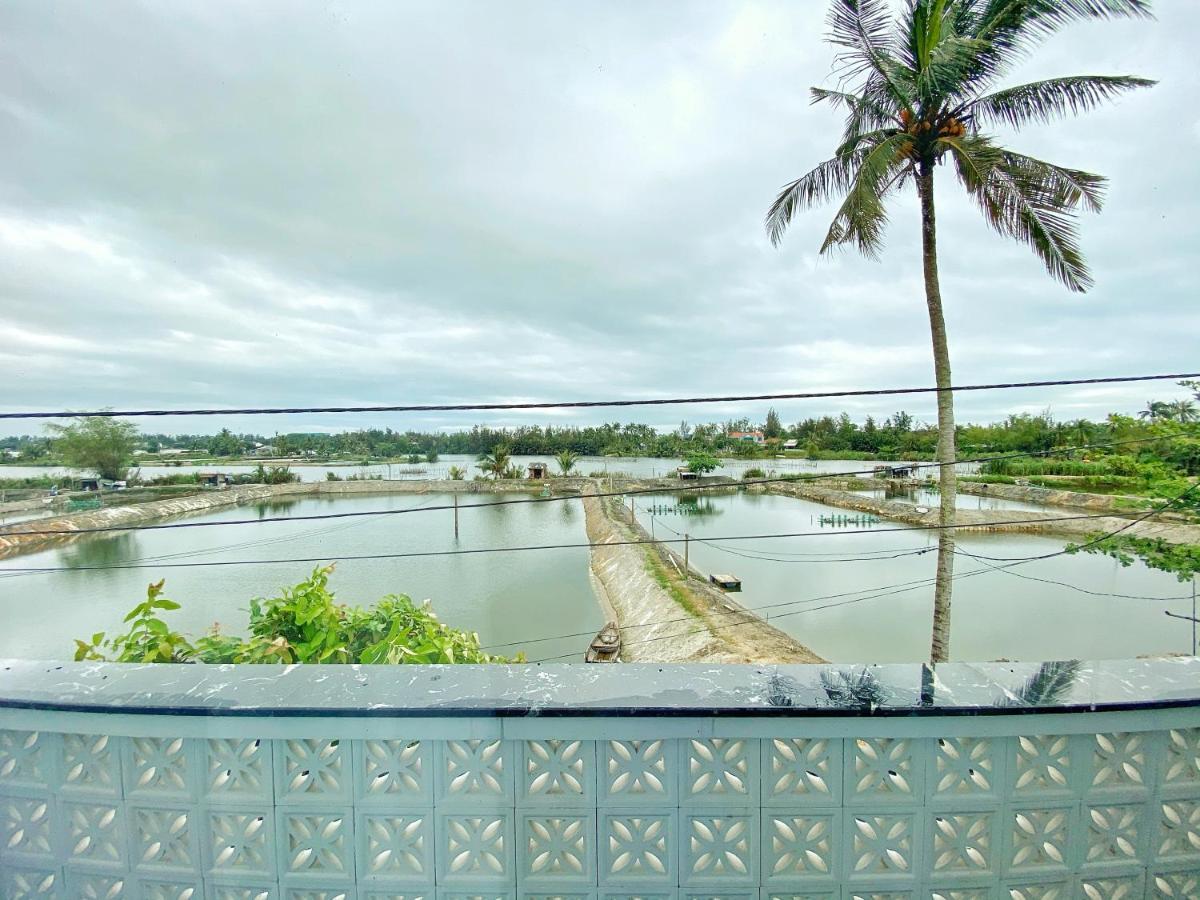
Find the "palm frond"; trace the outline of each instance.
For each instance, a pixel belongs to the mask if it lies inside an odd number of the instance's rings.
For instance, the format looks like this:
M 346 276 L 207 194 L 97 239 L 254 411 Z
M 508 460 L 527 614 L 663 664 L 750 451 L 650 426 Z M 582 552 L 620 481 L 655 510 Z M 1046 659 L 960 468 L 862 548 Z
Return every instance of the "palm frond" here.
M 854 171 L 858 159 L 863 154 L 850 152 L 825 161 L 800 178 L 784 186 L 768 210 L 765 222 L 771 243 L 777 246 L 796 212 L 833 199 L 847 189 L 853 181 Z
M 904 89 L 912 80 L 908 75 L 908 70 L 893 56 L 891 44 L 892 19 L 888 0 L 833 0 L 827 19 L 829 42 L 842 48 L 836 61 L 845 77 L 854 78 L 865 75 L 878 76 L 887 88 L 892 104 L 900 108 L 912 107 L 911 91 Z
M 1103 176 L 1056 165 L 1052 163 L 1007 150 L 1002 150 L 1006 165 L 1025 171 L 1031 178 L 1041 182 L 1049 189 L 1051 202 L 1057 206 L 1073 210 L 1080 208 L 1096 214 L 1102 210 L 1108 180 Z
M 856 94 L 814 87 L 809 89 L 812 104 L 824 102 L 847 112 L 846 137 L 856 133 L 879 128 L 894 121 L 896 115 L 877 96 L 868 93 Z
M 1128 76 L 1072 76 L 1033 82 L 998 91 L 978 98 L 965 106 L 963 111 L 984 124 L 1003 123 L 1018 129 L 1032 122 L 1047 123 L 1056 118 L 1085 113 L 1131 90 L 1152 86 L 1157 83 L 1150 79 Z
M 912 136 L 900 131 L 878 140 L 872 146 L 856 151 L 860 156 L 849 189 L 831 224 L 820 250 L 822 254 L 834 246 L 853 242 L 864 255 L 873 258 L 878 255 L 887 218 L 884 200 L 890 191 L 897 186 L 911 162 L 907 154 L 911 146 Z
M 1045 38 L 1070 23 L 1083 20 L 1101 20 L 1121 18 L 1152 18 L 1149 0 L 987 0 L 978 11 L 973 34 L 989 44 L 989 48 L 980 58 L 981 69 L 991 78 L 1020 59 Z
M 996 699 L 996 705 L 1006 707 L 1033 707 L 1053 704 L 1061 701 L 1078 677 L 1083 664 L 1079 660 L 1043 662 L 1039 667 L 1014 694 Z
M 986 136 L 975 134 L 967 134 L 958 137 L 948 136 L 939 138 L 938 143 L 950 150 L 954 161 L 957 175 L 967 191 L 973 194 L 983 190 L 996 167 L 1003 163 L 1003 152 Z
M 990 170 L 986 180 L 971 192 L 989 224 L 997 231 L 1028 245 L 1042 261 L 1051 275 L 1075 292 L 1084 292 L 1091 286 L 1092 280 L 1080 250 L 1074 208 L 1063 203 L 1066 189 L 1062 170 L 1045 163 L 1002 150 L 1003 161 Z M 1087 201 L 1088 195 L 1081 192 L 1078 200 Z M 1095 199 L 1095 190 L 1089 185 L 1090 198 Z

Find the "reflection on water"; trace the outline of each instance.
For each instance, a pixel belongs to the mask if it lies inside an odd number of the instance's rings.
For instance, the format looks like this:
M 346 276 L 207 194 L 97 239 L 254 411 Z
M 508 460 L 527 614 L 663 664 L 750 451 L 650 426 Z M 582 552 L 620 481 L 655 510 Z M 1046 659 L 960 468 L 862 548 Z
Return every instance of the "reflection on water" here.
M 652 521 L 660 537 L 676 538 L 667 530 L 690 534 L 690 563 L 704 574 L 729 573 L 742 582 L 737 600 L 820 655 L 835 662 L 909 662 L 928 658 L 937 536 L 888 521 L 848 528 L 819 528 L 814 519 L 845 512 L 811 502 L 774 494 L 745 493 L 713 494 L 707 501 L 725 512 L 715 517 L 659 516 Z M 1006 570 L 965 556 L 956 561 L 951 649 L 953 660 L 1120 658 L 1190 649 L 1190 631 L 1175 624 L 1162 611 L 1190 614 L 1190 595 L 1167 573 L 1155 572 L 1138 563 L 1126 568 L 1106 557 L 1077 555 L 1046 558 Z M 1066 540 L 1039 535 L 960 533 L 957 544 L 965 554 L 1018 559 L 1063 551 Z M 674 493 L 643 496 L 641 503 L 674 502 Z
M 166 578 L 166 595 L 183 606 L 167 615 L 171 626 L 186 634 L 200 635 L 217 619 L 232 633 L 245 633 L 249 598 L 271 596 L 307 577 L 317 562 L 285 562 L 290 559 L 340 561 L 330 585 L 342 602 L 368 607 L 390 592 L 408 594 L 418 603 L 428 598 L 441 622 L 479 634 L 484 648 L 508 657 L 526 648 L 531 658 L 569 654 L 580 660 L 592 635 L 604 624 L 588 577 L 588 551 L 585 546 L 541 551 L 402 556 L 458 550 L 587 543 L 579 500 L 561 502 L 501 504 L 478 509 L 460 501 L 459 538 L 455 543 L 452 509 L 434 509 L 408 515 L 386 514 L 326 520 L 256 522 L 245 507 L 228 507 L 185 520 L 189 522 L 249 521 L 253 524 L 99 534 L 3 561 L 12 571 L 0 576 L 0 656 L 50 659 L 70 655 L 75 637 L 120 630 L 123 615 L 145 595 L 146 583 Z M 397 512 L 453 504 L 452 495 L 426 494 L 289 499 L 254 505 L 259 518 L 351 512 Z M 17 566 L 68 568 L 48 573 L 17 573 Z M 561 638 L 523 646 L 526 640 L 591 632 L 584 637 Z M 487 504 L 498 498 L 476 496 L 471 503 Z M 202 566 L 207 561 L 245 564 Z M 106 568 L 131 563 L 143 568 Z
M 300 501 L 296 498 L 289 498 L 281 497 L 257 501 L 254 503 L 253 508 L 258 518 L 266 518 L 272 516 L 278 515 L 292 509 Z
M 1021 707 L 1054 704 L 1060 702 L 1070 689 L 1078 677 L 1082 664 L 1080 660 L 1057 661 L 1044 662 L 1011 697 L 997 698 L 996 705 Z
M 824 671 L 820 672 L 820 683 L 830 706 L 846 709 L 874 709 L 884 704 L 890 698 L 890 692 L 879 681 L 874 672 L 864 668 L 856 672 L 844 670 Z
M 59 564 L 72 568 L 79 568 L 117 565 L 126 563 L 139 557 L 137 534 L 132 532 L 110 532 L 83 539 L 78 539 L 64 546 L 59 553 Z

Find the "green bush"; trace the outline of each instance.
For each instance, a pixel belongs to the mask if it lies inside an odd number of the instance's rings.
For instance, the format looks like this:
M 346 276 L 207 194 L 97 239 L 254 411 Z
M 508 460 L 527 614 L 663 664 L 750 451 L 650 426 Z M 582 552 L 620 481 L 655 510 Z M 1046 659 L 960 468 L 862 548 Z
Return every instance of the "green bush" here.
M 767 477 L 767 473 L 761 468 L 755 467 L 745 469 L 742 475 L 743 480 L 759 479 L 763 479 Z
M 276 663 L 453 664 L 523 662 L 523 654 L 511 660 L 483 652 L 476 634 L 455 629 L 440 622 L 427 603 L 419 606 L 406 595 L 388 595 L 369 608 L 337 604 L 327 582 L 335 566 L 317 567 L 309 578 L 272 598 L 251 600 L 248 639 L 221 633 L 217 627 L 193 642 L 168 627 L 159 614 L 181 608 L 179 604 L 162 596 L 163 580 L 149 585 L 146 598 L 125 617 L 129 630 L 106 641 L 104 632 L 95 633 L 90 641 L 76 640 L 75 659 L 125 662 Z

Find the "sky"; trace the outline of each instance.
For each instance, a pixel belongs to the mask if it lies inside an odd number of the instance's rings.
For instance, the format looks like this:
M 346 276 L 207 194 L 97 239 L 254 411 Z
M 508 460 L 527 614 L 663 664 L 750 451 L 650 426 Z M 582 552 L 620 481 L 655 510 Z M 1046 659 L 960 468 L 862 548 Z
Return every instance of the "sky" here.
M 0 410 L 507 402 L 798 392 L 933 384 L 914 196 L 894 201 L 886 249 L 877 262 L 846 252 L 817 256 L 833 208 L 802 212 L 778 249 L 767 241 L 761 220 L 779 188 L 833 153 L 842 123 L 835 110 L 808 104 L 809 85 L 836 87 L 820 2 L 320 2 L 9 0 L 0 6 Z M 1156 20 L 1078 25 L 1053 38 L 1005 79 L 1010 84 L 1063 74 L 1136 74 L 1161 83 L 1082 118 L 999 135 L 1015 149 L 1112 178 L 1105 212 L 1083 218 L 1082 241 L 1097 283 L 1088 295 L 1072 294 L 1050 278 L 1029 250 L 989 232 L 946 168 L 938 171 L 941 274 L 956 384 L 1198 370 L 1200 123 L 1195 45 L 1200 7 L 1194 0 L 1158 0 Z M 657 425 L 765 416 L 767 403 L 621 411 L 191 418 L 146 421 L 153 431 L 327 431 L 372 426 L 425 430 L 526 423 L 565 425 L 629 418 Z M 1186 394 L 1168 383 L 960 394 L 959 420 L 987 421 L 1048 408 L 1057 418 L 1098 417 Z M 936 418 L 930 397 L 776 403 L 785 422 L 847 409 L 855 419 L 905 408 L 926 422 Z M 31 432 L 36 423 L 8 422 L 0 434 Z

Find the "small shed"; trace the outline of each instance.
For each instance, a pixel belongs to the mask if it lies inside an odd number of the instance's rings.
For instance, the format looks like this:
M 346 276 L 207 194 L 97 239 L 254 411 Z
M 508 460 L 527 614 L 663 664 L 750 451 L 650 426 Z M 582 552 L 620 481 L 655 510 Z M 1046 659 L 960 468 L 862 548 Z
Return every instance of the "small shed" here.
M 894 479 L 907 479 L 913 477 L 915 470 L 915 466 L 911 465 L 905 465 L 891 466 L 883 465 L 873 467 L 873 474 L 875 478 Z
M 202 472 L 197 474 L 197 482 L 202 486 L 209 487 L 222 488 L 228 486 L 232 481 L 232 476 L 226 473 L 218 472 Z
M 548 475 L 548 465 L 543 462 L 533 462 L 528 465 L 528 478 L 531 480 L 540 480 L 545 479 Z
M 100 492 L 102 485 L 102 480 L 98 477 L 82 477 L 79 481 L 79 490 L 91 492 Z
M 686 466 L 681 466 L 677 468 L 677 477 L 681 480 L 698 480 L 699 474 L 690 470 L 690 468 Z

